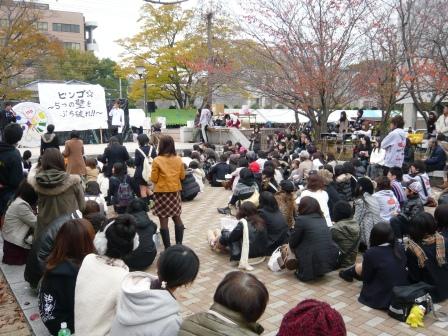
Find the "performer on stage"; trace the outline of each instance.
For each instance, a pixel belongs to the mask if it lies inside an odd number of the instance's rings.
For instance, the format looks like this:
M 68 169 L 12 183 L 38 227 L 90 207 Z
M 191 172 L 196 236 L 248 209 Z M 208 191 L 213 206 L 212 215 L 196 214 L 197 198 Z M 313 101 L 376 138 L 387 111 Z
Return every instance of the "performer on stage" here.
M 120 101 L 116 100 L 113 107 L 112 108 L 109 113 L 109 116 L 112 117 L 111 123 L 112 129 L 112 135 L 115 136 L 122 133 L 124 124 L 125 124 L 124 116 L 124 112 L 122 108 L 121 109 Z

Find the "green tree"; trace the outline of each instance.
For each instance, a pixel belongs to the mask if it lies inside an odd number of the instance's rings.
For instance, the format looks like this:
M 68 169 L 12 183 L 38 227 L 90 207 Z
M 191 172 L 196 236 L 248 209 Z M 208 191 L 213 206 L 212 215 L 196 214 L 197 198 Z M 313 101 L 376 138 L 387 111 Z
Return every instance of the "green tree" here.
M 226 81 L 224 74 L 230 72 L 232 62 L 230 61 L 231 39 L 233 32 L 231 24 L 224 24 L 224 18 L 217 19 L 213 29 L 213 54 L 210 62 L 206 45 L 205 22 L 191 10 L 184 10 L 180 5 L 169 5 L 158 7 L 146 3 L 142 8 L 142 15 L 140 19 L 142 26 L 141 31 L 133 37 L 117 41 L 124 49 L 123 60 L 119 73 L 125 76 L 131 76 L 136 74 L 135 68 L 142 65 L 146 68 L 147 92 L 149 99 L 159 99 L 175 100 L 180 108 L 192 107 L 196 98 L 205 96 L 207 75 L 214 76 L 212 88 L 217 89 Z M 143 82 L 137 79 L 131 87 L 130 99 L 137 100 L 143 97 Z

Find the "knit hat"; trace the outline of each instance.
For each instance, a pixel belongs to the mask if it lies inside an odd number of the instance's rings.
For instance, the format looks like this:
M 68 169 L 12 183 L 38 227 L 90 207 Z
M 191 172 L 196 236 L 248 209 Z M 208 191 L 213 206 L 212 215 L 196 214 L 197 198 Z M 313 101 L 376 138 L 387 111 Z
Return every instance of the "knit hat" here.
M 346 330 L 344 322 L 341 315 L 327 303 L 311 299 L 307 300 L 304 300 L 286 314 L 283 319 L 277 336 L 346 336 Z
M 260 166 L 256 161 L 249 163 L 249 169 L 255 174 L 260 173 Z
M 283 180 L 280 182 L 280 186 L 281 190 L 285 191 L 286 192 L 293 192 L 295 188 L 293 182 L 289 180 Z
M 305 159 L 309 159 L 310 157 L 310 155 L 308 151 L 304 150 L 302 150 L 299 155 L 299 157 Z
M 411 183 L 406 187 L 410 190 L 416 193 L 420 193 L 422 190 L 422 186 L 420 182 L 415 181 Z

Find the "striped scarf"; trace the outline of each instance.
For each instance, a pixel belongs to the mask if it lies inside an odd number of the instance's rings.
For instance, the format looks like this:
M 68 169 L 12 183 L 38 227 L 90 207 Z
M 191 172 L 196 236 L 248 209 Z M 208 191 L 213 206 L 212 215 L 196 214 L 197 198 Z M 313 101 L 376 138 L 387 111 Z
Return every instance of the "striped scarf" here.
M 436 233 L 422 240 L 422 245 L 428 245 L 436 244 L 436 256 L 437 262 L 439 267 L 443 266 L 446 262 L 445 253 L 445 241 L 443 235 Z M 409 239 L 408 244 L 408 249 L 417 257 L 418 263 L 419 268 L 424 268 L 426 260 L 428 259 L 426 255 L 421 246 L 420 246 L 413 240 Z

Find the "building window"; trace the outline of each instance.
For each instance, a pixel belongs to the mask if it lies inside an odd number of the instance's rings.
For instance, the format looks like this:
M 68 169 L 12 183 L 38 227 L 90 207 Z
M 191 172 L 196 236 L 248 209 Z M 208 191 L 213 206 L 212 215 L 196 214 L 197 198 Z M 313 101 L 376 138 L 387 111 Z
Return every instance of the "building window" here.
M 46 22 L 38 22 L 33 25 L 40 31 L 48 31 L 48 23 Z
M 60 32 L 81 33 L 80 32 L 80 25 L 72 24 L 54 23 L 53 24 L 53 31 Z
M 65 49 L 81 50 L 80 49 L 81 45 L 79 44 L 81 43 L 71 42 L 63 42 L 63 45 Z

